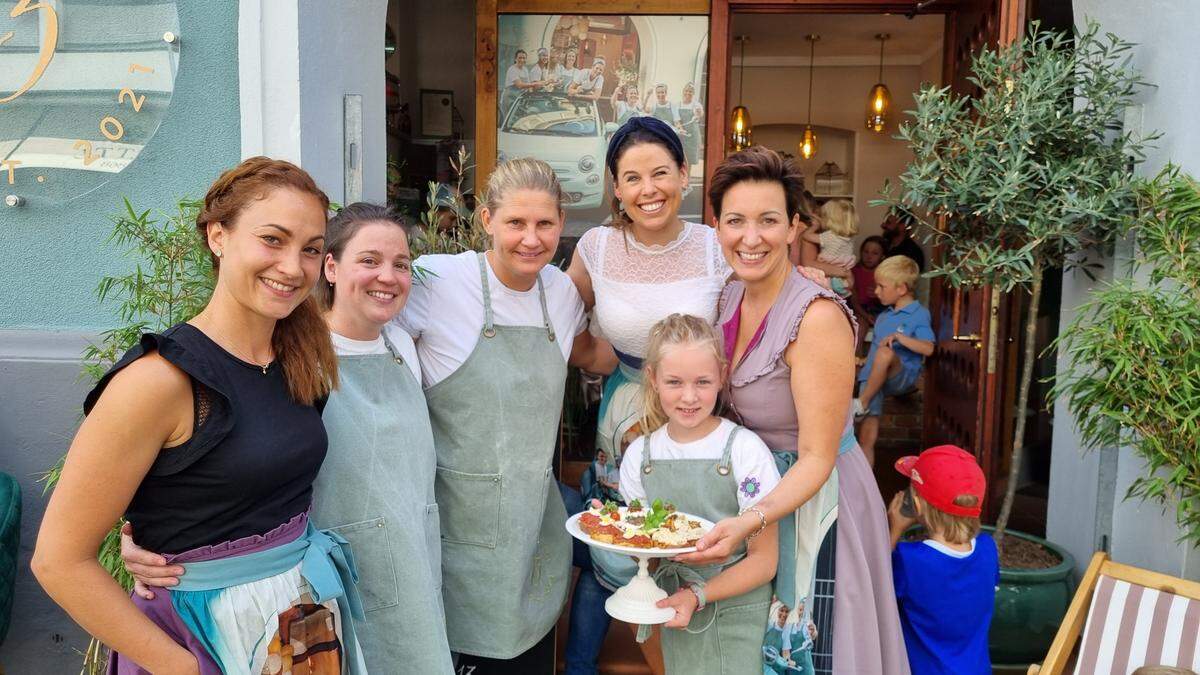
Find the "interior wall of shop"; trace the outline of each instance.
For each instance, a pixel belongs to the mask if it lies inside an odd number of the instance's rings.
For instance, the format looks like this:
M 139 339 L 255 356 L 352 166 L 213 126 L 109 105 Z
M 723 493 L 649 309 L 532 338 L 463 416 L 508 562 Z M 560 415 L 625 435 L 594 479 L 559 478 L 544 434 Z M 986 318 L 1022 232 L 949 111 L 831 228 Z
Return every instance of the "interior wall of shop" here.
M 1075 556 L 1080 572 L 1093 551 L 1105 546 L 1117 561 L 1200 580 L 1200 550 L 1178 542 L 1179 529 L 1175 523 L 1173 507 L 1123 498 L 1130 484 L 1145 473 L 1145 463 L 1126 447 L 1087 451 L 1081 448 L 1072 416 L 1061 401 L 1055 405 L 1054 436 L 1047 530 L 1049 538 L 1065 546 Z M 1163 132 L 1163 137 L 1149 153 L 1141 172 L 1151 176 L 1171 161 L 1193 175 L 1200 175 L 1200 134 L 1192 113 L 1200 103 L 1200 83 L 1179 55 L 1190 53 L 1196 25 L 1200 25 L 1200 5 L 1191 0 L 1144 0 L 1134 12 L 1124 0 L 1074 0 L 1072 4 L 1076 24 L 1082 26 L 1089 19 L 1098 21 L 1103 29 L 1138 44 L 1133 54 L 1133 64 L 1153 86 L 1142 93 L 1139 107 L 1128 112 L 1126 129 Z M 1062 326 L 1072 320 L 1097 283 L 1080 273 L 1068 272 L 1063 278 Z M 1132 254 L 1127 245 L 1118 247 L 1116 260 L 1106 260 L 1106 274 L 1124 274 L 1122 259 Z M 1059 354 L 1059 373 L 1065 372 L 1072 364 Z
M 889 65 L 885 67 L 884 79 L 893 97 L 893 113 L 886 133 L 878 134 L 865 129 L 867 95 L 878 79 L 878 66 L 816 66 L 813 73 L 812 124 L 849 130 L 856 135 L 853 191 L 860 227 L 856 241 L 879 233 L 887 209 L 870 205 L 871 200 L 876 199 L 886 180 L 895 181 L 912 157 L 905 143 L 894 138 L 899 123 L 905 119 L 904 111 L 914 108 L 914 96 L 923 82 L 940 82 L 941 51 L 934 49 L 927 58 L 915 65 Z M 804 125 L 807 120 L 807 97 L 809 72 L 807 66 L 748 66 L 744 71 L 745 80 L 742 101 L 750 109 L 753 125 L 778 124 Z M 812 190 L 813 176 L 825 160 L 820 153 L 812 161 L 798 160 L 806 178 L 806 184 Z M 737 105 L 740 72 L 735 60 L 731 73 L 729 109 Z M 797 155 L 798 136 L 786 147 L 773 148 Z M 793 92 L 781 97 L 778 92 Z
M 400 78 L 400 102 L 408 103 L 415 143 L 434 143 L 433 139 L 420 139 L 420 108 L 419 93 L 421 89 L 451 90 L 454 94 L 454 104 L 464 119 L 464 140 L 469 150 L 473 148 L 475 108 L 474 49 L 475 4 L 473 0 L 388 0 L 387 21 L 396 35 L 398 49 L 385 63 L 386 71 Z
M 177 197 L 198 196 L 222 170 L 239 160 L 238 9 L 236 4 L 178 0 L 182 55 L 171 106 L 156 135 L 133 165 L 95 192 L 61 205 L 32 204 L 0 213 L 0 276 L 5 290 L 0 293 L 0 447 L 0 469 L 17 477 L 23 491 L 21 544 L 14 608 L 8 636 L 0 647 L 0 668 L 9 673 L 76 673 L 89 637 L 41 591 L 29 571 L 29 562 L 46 501 L 37 478 L 64 453 L 78 423 L 82 398 L 88 386 L 79 381 L 79 355 L 86 341 L 115 322 L 112 305 L 99 305 L 93 292 L 101 277 L 126 272 L 132 264 L 106 242 L 112 229 L 108 218 L 128 196 L 138 209 L 169 209 Z

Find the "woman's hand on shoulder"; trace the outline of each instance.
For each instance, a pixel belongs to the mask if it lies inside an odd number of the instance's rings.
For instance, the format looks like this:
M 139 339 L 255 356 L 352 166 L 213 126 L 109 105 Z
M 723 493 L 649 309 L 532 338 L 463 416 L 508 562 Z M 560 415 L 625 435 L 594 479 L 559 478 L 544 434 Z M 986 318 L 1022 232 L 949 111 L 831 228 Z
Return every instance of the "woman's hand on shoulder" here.
M 796 269 L 801 276 L 819 285 L 828 290 L 832 290 L 831 283 L 824 271 L 818 268 L 800 265 Z
M 120 551 L 125 568 L 135 579 L 134 591 L 139 596 L 147 600 L 154 600 L 155 594 L 149 587 L 170 587 L 178 585 L 179 581 L 178 577 L 183 575 L 184 567 L 177 565 L 169 565 L 163 556 L 146 550 L 134 543 L 132 525 L 127 522 L 122 525 Z

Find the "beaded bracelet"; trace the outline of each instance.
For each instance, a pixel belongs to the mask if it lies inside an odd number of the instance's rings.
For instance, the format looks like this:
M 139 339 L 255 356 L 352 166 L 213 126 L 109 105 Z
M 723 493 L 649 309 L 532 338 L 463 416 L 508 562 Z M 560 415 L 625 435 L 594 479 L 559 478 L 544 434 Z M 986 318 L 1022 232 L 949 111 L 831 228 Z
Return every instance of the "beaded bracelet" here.
M 746 541 L 748 542 L 763 532 L 767 524 L 767 520 L 763 511 L 756 506 L 752 506 L 743 510 L 739 515 L 743 515 L 748 512 L 752 512 L 759 516 L 760 520 L 760 524 L 758 529 L 747 536 Z

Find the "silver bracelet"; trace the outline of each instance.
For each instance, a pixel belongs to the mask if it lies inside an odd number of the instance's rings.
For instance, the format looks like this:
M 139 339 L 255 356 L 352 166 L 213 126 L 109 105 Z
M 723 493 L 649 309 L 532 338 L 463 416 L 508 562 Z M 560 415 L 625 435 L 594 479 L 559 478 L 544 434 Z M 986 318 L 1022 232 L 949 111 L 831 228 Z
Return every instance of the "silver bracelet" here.
M 739 515 L 743 515 L 748 512 L 752 512 L 759 516 L 760 520 L 760 524 L 758 529 L 747 536 L 746 541 L 748 542 L 763 532 L 767 525 L 767 519 L 763 511 L 756 506 L 752 506 L 743 510 Z
M 697 611 L 703 610 L 707 603 L 706 595 L 704 588 L 704 584 L 698 583 L 689 584 L 688 589 L 696 596 L 698 603 L 696 610 Z

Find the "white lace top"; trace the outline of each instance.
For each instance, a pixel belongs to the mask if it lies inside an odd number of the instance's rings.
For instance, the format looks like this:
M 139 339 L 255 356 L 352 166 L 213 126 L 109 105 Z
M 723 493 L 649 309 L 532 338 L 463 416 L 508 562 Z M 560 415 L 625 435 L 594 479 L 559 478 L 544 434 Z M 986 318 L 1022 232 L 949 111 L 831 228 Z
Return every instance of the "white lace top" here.
M 609 340 L 617 351 L 639 358 L 645 357 L 650 327 L 673 312 L 684 313 L 715 321 L 719 296 L 731 271 L 723 256 L 714 229 L 700 224 L 686 222 L 678 237 L 667 245 L 645 246 L 621 229 L 605 226 L 591 228 L 580 238 L 577 248 L 590 275 L 596 300 L 594 318 L 603 336 Z

